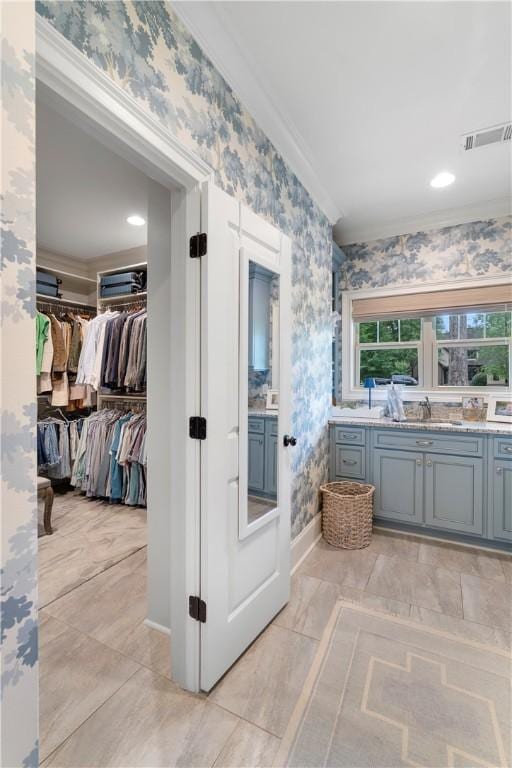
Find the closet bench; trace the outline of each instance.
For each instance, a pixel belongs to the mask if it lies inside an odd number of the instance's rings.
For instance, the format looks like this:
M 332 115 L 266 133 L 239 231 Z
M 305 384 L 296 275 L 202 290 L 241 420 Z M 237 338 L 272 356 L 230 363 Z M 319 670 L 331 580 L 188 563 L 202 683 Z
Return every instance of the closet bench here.
M 43 526 L 46 534 L 50 536 L 53 532 L 51 524 L 51 517 L 54 497 L 54 493 L 51 484 L 51 482 L 48 478 L 37 476 L 37 492 L 38 498 L 41 497 L 44 499 L 44 507 Z

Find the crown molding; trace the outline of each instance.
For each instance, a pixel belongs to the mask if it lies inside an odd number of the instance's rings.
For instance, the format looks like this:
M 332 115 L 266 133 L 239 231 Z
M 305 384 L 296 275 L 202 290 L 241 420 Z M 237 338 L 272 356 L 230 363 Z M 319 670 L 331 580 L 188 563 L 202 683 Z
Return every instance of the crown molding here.
M 333 225 L 344 213 L 325 188 L 310 160 L 312 153 L 295 125 L 281 105 L 277 105 L 259 78 L 250 62 L 238 43 L 236 34 L 224 9 L 217 3 L 172 2 L 172 8 L 187 28 L 201 48 L 236 94 L 242 103 L 268 137 L 329 220 Z
M 342 247 L 356 243 L 369 242 L 380 239 L 463 224 L 475 221 L 506 216 L 512 214 L 512 197 L 504 197 L 492 200 L 452 209 L 434 211 L 420 216 L 397 219 L 381 223 L 346 226 L 341 219 L 334 228 L 334 238 L 337 244 Z

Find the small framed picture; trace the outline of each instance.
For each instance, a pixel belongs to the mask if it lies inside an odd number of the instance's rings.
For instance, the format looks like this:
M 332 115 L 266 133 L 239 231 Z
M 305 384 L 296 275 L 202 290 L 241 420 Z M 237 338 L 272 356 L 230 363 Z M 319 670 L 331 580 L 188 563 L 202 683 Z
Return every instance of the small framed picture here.
M 485 401 L 483 397 L 462 397 L 462 415 L 464 420 L 475 421 L 480 421 L 485 420 Z
M 267 392 L 267 397 L 266 406 L 267 410 L 278 410 L 279 406 L 279 391 L 274 389 L 269 389 Z
M 505 394 L 503 395 L 497 395 L 489 396 L 488 401 L 487 416 L 487 420 L 491 421 L 508 423 L 512 423 L 512 395 Z

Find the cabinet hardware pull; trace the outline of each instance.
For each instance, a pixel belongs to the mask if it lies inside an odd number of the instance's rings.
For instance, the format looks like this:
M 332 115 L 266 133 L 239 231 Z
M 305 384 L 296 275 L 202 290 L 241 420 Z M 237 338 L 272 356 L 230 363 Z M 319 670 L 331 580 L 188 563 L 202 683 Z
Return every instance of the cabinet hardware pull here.
M 512 453 L 512 447 L 510 446 L 503 446 L 503 450 L 506 452 Z
M 420 459 L 416 459 L 416 464 L 419 466 L 423 465 L 422 464 L 422 460 Z
M 358 435 L 354 433 L 342 433 L 342 437 L 346 439 L 356 439 Z
M 354 460 L 342 459 L 342 461 L 344 464 L 351 465 L 356 465 L 358 461 Z
M 496 469 L 496 473 L 499 474 L 503 473 L 502 472 L 502 467 L 498 466 Z
M 420 446 L 428 446 L 433 444 L 433 441 L 431 440 L 416 440 L 416 444 Z
M 427 466 L 430 467 L 433 465 L 433 462 L 430 460 L 427 461 Z

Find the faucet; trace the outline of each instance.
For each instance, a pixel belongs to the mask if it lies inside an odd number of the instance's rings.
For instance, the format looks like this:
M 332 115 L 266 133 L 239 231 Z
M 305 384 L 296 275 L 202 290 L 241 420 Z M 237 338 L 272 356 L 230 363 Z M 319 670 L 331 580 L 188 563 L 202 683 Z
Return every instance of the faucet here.
M 424 401 L 420 401 L 419 405 L 422 409 L 422 420 L 426 421 L 432 419 L 432 407 L 430 402 L 428 396 L 426 396 Z

